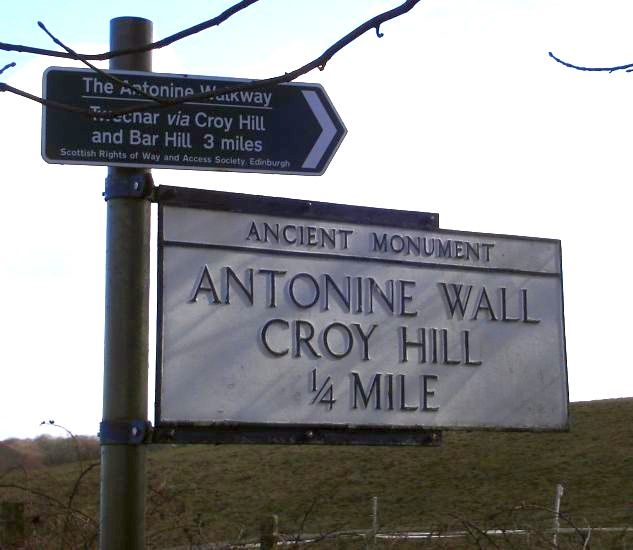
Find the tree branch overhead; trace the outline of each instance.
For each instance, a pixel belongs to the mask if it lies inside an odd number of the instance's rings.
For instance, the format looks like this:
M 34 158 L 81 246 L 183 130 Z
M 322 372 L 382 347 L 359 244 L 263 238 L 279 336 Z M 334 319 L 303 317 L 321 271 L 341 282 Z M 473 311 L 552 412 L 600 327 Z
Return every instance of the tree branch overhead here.
M 252 89 L 268 88 L 279 84 L 291 82 L 297 78 L 317 68 L 323 70 L 328 61 L 342 49 L 370 30 L 375 30 L 377 36 L 382 37 L 380 30 L 382 24 L 409 12 L 421 0 L 406 0 L 401 5 L 377 15 L 358 26 L 329 47 L 318 57 L 298 68 L 278 76 L 252 81 L 248 83 L 225 87 L 211 92 L 170 100 L 166 100 L 143 93 L 149 102 L 125 108 L 100 113 L 101 117 L 111 117 L 123 114 L 171 107 L 190 101 L 208 100 L 221 95 Z M 68 58 L 84 63 L 97 73 L 120 86 L 124 84 L 118 79 L 98 69 L 87 61 L 92 60 L 106 60 L 117 56 L 152 50 L 164 47 L 189 36 L 220 24 L 236 13 L 257 2 L 257 0 L 242 0 L 216 17 L 141 48 L 106 52 L 101 54 L 83 54 L 75 52 L 52 35 L 42 23 L 40 27 L 59 45 L 66 50 L 61 52 L 11 44 L 0 43 L 0 49 L 8 51 L 16 51 L 34 53 L 40 55 Z M 0 91 L 12 93 L 39 103 L 47 107 L 90 116 L 95 116 L 88 110 L 71 105 L 53 102 L 0 82 Z M 9 64 L 1 72 L 13 64 Z
M 633 63 L 618 66 L 604 67 L 588 67 L 576 65 L 563 60 L 558 57 L 551 52 L 549 52 L 548 55 L 557 62 L 569 68 L 581 71 L 592 72 L 608 72 L 610 73 L 623 70 L 627 72 L 633 71 Z

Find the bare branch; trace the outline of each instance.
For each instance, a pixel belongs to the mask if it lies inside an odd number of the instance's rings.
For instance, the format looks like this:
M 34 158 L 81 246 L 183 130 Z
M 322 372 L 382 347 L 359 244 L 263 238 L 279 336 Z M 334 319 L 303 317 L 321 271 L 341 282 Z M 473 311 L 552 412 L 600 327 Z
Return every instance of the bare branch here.
M 94 116 L 94 113 L 90 113 L 85 109 L 45 99 L 9 85 L 5 83 L 0 83 L 0 92 L 8 92 L 31 100 L 51 108 L 83 115 L 87 115 Z
M 16 66 L 16 64 L 15 62 L 11 62 L 0 69 L 0 74 L 1 74 L 6 70 L 8 69 Z
M 69 527 L 71 517 L 74 511 L 73 506 L 73 502 L 78 492 L 81 483 L 84 477 L 93 469 L 100 466 L 100 463 L 92 463 L 87 467 L 82 469 L 79 476 L 77 478 L 69 495 L 67 505 L 67 511 L 65 517 L 61 535 L 61 544 L 64 545 L 65 536 Z
M 624 65 L 608 67 L 587 67 L 575 65 L 571 63 L 564 61 L 556 56 L 551 52 L 549 52 L 549 56 L 557 62 L 569 68 L 572 68 L 580 71 L 597 72 L 607 72 L 611 73 L 617 71 L 624 70 L 627 72 L 631 72 L 633 69 L 633 63 Z
M 0 42 L 0 50 L 21 52 L 60 58 L 88 60 L 107 60 L 127 54 L 144 52 L 165 47 L 177 41 L 201 32 L 214 26 L 218 26 L 233 15 L 257 2 L 259 0 L 242 0 L 219 15 L 213 18 L 176 33 L 160 40 L 139 48 L 122 49 L 118 50 L 105 52 L 100 54 L 71 54 L 68 52 L 63 52 L 15 44 L 11 44 Z
M 66 504 L 60 500 L 42 491 L 18 484 L 7 483 L 5 484 L 0 484 L 0 489 L 13 489 L 21 491 L 31 495 L 39 497 L 45 500 L 61 509 L 67 509 Z M 99 523 L 92 517 L 78 509 L 73 509 L 70 511 L 88 522 L 96 526 Z
M 336 42 L 315 59 L 296 69 L 278 76 L 225 87 L 206 93 L 184 96 L 171 100 L 160 100 L 161 108 L 166 108 L 193 101 L 209 100 L 222 95 L 229 94 L 246 90 L 270 88 L 283 83 L 287 83 L 317 68 L 323 70 L 328 61 L 341 50 L 368 31 L 375 29 L 379 36 L 383 36 L 378 30 L 383 23 L 409 12 L 421 0 L 406 0 L 402 5 L 378 15 L 365 22 Z M 95 115 L 88 110 L 79 108 L 69 105 L 51 101 L 38 97 L 6 84 L 0 83 L 0 92 L 7 91 L 32 100 L 51 108 L 91 116 Z M 152 102 L 120 109 L 100 112 L 99 117 L 108 118 L 133 112 L 141 112 L 159 108 Z M 158 100 L 152 96 L 153 101 Z
M 314 509 L 319 502 L 319 497 L 318 495 L 314 498 L 313 498 L 308 508 L 303 515 L 300 525 L 295 538 L 294 544 L 296 547 L 300 543 L 303 532 L 304 532 L 305 524 L 308 518 L 312 513 Z
M 73 58 L 82 62 L 89 68 L 106 80 L 112 82 L 119 89 L 125 87 L 126 83 L 122 80 L 100 69 L 85 59 L 81 59 L 75 51 L 63 43 L 52 34 L 41 21 L 38 21 L 38 26 L 58 45 L 67 51 Z M 163 100 L 155 97 L 148 93 L 138 86 L 130 86 L 139 94 L 146 98 L 159 104 L 163 104 Z

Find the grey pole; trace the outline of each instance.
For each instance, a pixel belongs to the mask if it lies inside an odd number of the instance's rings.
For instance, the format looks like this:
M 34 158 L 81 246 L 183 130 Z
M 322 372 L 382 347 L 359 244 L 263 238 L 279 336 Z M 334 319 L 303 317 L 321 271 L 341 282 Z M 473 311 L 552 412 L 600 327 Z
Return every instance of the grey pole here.
M 129 427 L 135 423 L 142 426 L 147 420 L 148 388 L 149 278 L 150 234 L 150 202 L 147 198 L 151 184 L 149 171 L 141 169 L 109 167 L 106 183 L 107 217 L 104 375 L 101 467 L 100 550 L 139 550 L 144 549 L 146 472 L 145 447 L 141 444 L 130 444 L 125 440 L 127 429 L 131 436 L 137 435 L 139 429 Z M 152 23 L 144 18 L 121 17 L 110 21 L 110 46 L 112 50 L 139 47 L 152 41 Z M 151 51 L 114 58 L 110 62 L 110 69 L 151 71 Z M 119 426 L 118 436 L 112 439 L 113 427 Z

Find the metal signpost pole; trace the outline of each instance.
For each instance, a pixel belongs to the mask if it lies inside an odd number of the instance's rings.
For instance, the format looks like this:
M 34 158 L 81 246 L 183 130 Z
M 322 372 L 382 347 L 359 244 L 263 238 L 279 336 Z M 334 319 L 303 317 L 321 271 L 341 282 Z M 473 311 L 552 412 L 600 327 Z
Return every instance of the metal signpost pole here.
M 145 486 L 146 482 L 144 436 L 147 425 L 148 376 L 149 284 L 150 228 L 150 206 L 151 178 L 148 170 L 110 167 L 106 183 L 107 219 L 103 421 L 101 427 L 101 483 L 100 546 L 101 550 L 144 549 Z M 111 20 L 110 33 L 110 49 L 115 50 L 139 47 L 151 42 L 152 22 L 141 18 L 124 17 Z M 151 71 L 151 51 L 116 57 L 110 61 L 110 69 Z

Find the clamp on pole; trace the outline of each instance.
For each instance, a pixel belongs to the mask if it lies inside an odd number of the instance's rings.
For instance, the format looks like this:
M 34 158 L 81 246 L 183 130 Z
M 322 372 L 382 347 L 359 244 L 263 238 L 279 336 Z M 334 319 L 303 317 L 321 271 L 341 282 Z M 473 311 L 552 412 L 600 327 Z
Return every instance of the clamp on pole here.
M 129 420 L 127 421 L 101 421 L 100 426 L 99 437 L 101 445 L 141 445 L 150 441 L 152 433 L 152 426 L 149 421 L 141 420 Z
M 150 199 L 154 190 L 153 178 L 150 172 L 129 175 L 124 175 L 108 176 L 105 181 L 105 191 L 103 194 L 105 201 L 115 198 L 146 198 Z

